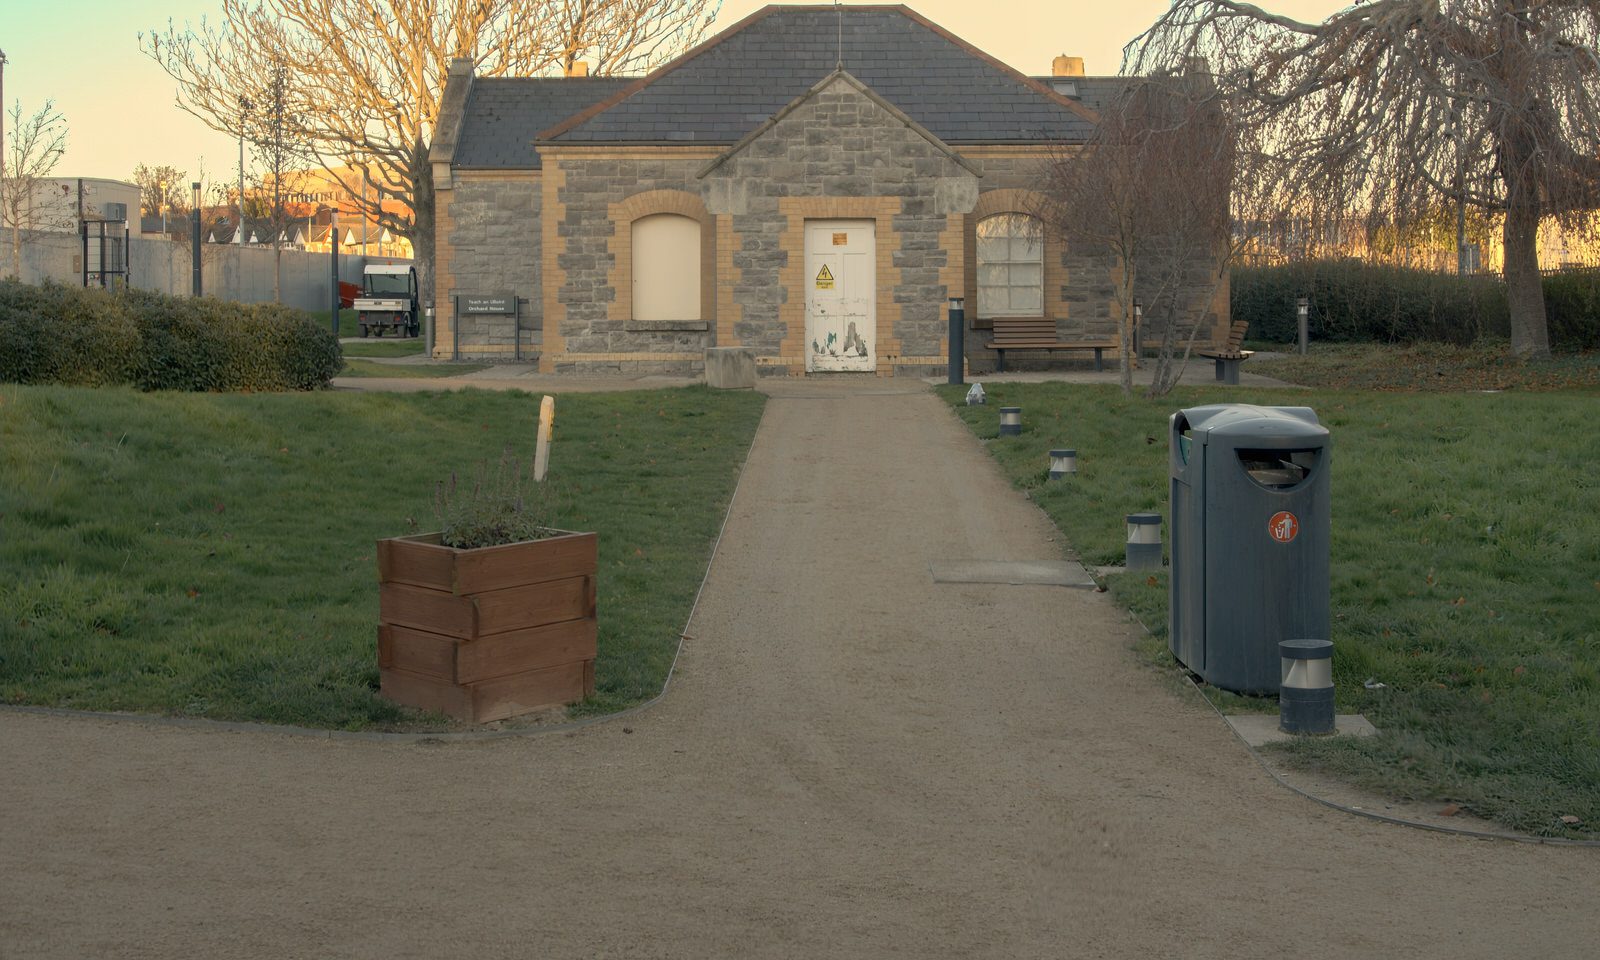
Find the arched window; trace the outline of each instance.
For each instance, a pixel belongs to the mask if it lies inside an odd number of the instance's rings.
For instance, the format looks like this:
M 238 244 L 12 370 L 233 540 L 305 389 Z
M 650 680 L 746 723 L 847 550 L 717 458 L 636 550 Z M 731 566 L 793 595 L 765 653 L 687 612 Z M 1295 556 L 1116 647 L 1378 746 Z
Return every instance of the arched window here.
M 977 265 L 977 318 L 1022 316 L 1038 317 L 1043 315 L 1042 252 L 1042 227 L 1037 218 L 1017 213 L 1004 213 L 980 220 L 976 229 Z
M 701 224 L 692 218 L 674 214 L 657 214 L 636 219 L 632 225 L 633 320 L 701 320 Z

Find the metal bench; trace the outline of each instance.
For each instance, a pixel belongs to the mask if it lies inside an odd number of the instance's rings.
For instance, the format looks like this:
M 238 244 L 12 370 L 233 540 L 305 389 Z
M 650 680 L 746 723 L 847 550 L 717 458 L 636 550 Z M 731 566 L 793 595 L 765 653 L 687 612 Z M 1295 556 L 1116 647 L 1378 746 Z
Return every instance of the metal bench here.
M 1215 379 L 1230 385 L 1239 385 L 1239 364 L 1253 355 L 1253 351 L 1246 351 L 1241 348 L 1248 325 L 1248 320 L 1236 320 L 1231 324 L 1229 334 L 1224 344 L 1214 349 L 1198 351 L 1199 356 L 1215 360 Z
M 1116 338 L 1101 339 L 1063 340 L 1057 335 L 1056 322 L 1053 318 L 1012 318 L 993 318 L 993 335 L 987 346 L 997 353 L 996 373 L 1005 371 L 1005 353 L 1009 350 L 1031 350 L 1060 351 L 1093 350 L 1096 371 L 1104 370 L 1103 353 L 1106 349 L 1117 350 L 1120 344 Z

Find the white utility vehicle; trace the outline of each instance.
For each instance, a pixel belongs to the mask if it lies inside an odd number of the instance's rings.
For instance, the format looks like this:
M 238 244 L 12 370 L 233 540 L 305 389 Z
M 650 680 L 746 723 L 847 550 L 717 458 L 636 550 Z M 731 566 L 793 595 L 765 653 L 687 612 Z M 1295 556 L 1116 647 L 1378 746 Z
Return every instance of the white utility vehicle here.
M 400 336 L 418 337 L 420 327 L 418 279 L 414 267 L 408 264 L 368 264 L 364 270 L 362 295 L 354 300 L 361 336 L 366 337 L 372 332 L 381 337 L 388 330 L 392 329 Z

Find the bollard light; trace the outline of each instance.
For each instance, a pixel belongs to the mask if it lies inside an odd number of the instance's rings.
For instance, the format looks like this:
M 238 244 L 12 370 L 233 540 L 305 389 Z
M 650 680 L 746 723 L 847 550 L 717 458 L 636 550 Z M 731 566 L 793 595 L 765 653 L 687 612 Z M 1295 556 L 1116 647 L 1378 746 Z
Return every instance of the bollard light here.
M 1077 472 L 1076 451 L 1072 449 L 1056 449 L 1049 451 L 1050 462 L 1049 479 L 1055 480 Z
M 1335 733 L 1335 714 L 1334 687 L 1331 670 L 1332 643 L 1328 640 L 1314 639 L 1283 640 L 1279 644 L 1281 664 L 1280 701 L 1280 729 L 1287 733 L 1303 735 L 1325 735 Z
M 1309 303 L 1307 297 L 1299 297 L 1297 303 L 1298 352 L 1303 355 L 1308 352 L 1308 343 L 1309 339 L 1308 322 Z
M 1127 570 L 1158 570 L 1162 567 L 1161 515 L 1156 513 L 1138 513 L 1125 516 L 1127 538 L 1125 554 L 1125 566 Z
M 947 341 L 948 357 L 948 384 L 959 385 L 964 382 L 964 332 L 965 328 L 964 307 L 964 297 L 950 297 L 948 303 L 948 337 Z
M 1010 436 L 1021 435 L 1021 407 L 1000 407 L 1000 416 L 999 435 L 1004 436 Z

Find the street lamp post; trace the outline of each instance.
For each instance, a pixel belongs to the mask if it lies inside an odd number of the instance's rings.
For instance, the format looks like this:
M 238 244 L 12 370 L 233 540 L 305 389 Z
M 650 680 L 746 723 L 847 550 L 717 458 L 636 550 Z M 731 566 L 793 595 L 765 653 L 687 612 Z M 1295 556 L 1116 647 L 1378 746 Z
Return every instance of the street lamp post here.
M 192 186 L 193 197 L 192 236 L 192 295 L 198 297 L 202 295 L 202 280 L 201 251 L 202 235 L 201 184 L 193 181 Z
M 243 144 L 245 129 L 245 119 L 252 108 L 252 104 L 248 97 L 239 96 L 240 115 L 238 186 L 238 227 L 235 237 L 242 247 L 242 237 L 244 225 L 244 213 L 243 209 L 244 193 L 244 148 Z
M 3 82 L 4 66 L 8 62 L 4 51 L 0 49 L 0 191 L 4 188 L 5 175 L 4 124 L 4 111 Z

